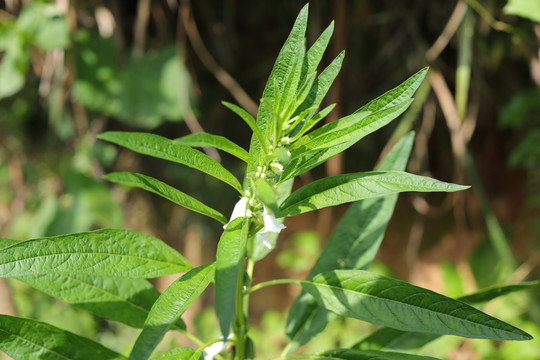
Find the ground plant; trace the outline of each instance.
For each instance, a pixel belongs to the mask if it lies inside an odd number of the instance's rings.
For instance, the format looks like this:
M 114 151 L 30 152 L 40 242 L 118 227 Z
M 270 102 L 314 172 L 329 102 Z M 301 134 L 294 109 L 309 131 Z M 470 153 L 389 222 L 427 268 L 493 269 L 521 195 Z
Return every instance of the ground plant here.
M 496 286 L 456 299 L 391 278 L 367 271 L 380 245 L 400 192 L 451 192 L 465 190 L 469 187 L 404 172 L 414 141 L 414 132 L 403 136 L 381 160 L 374 171 L 351 173 L 323 178 L 292 191 L 294 179 L 350 147 L 367 135 L 390 123 L 410 106 L 413 95 L 429 71 L 423 68 L 400 85 L 339 120 L 319 126 L 335 106 L 319 107 L 340 69 L 344 56 L 343 51 L 319 74 L 317 69 L 333 32 L 332 23 L 308 49 L 305 43 L 308 9 L 307 4 L 301 11 L 277 59 L 261 98 L 256 119 L 235 104 L 223 103 L 252 129 L 253 134 L 249 152 L 226 138 L 206 133 L 195 133 L 175 140 L 148 133 L 104 132 L 98 138 L 138 153 L 196 169 L 222 181 L 226 191 L 237 191 L 238 198 L 231 215 L 227 216 L 187 194 L 148 175 L 129 172 L 116 172 L 105 175 L 107 181 L 146 190 L 223 224 L 223 233 L 219 241 L 214 262 L 195 267 L 182 255 L 157 238 L 130 230 L 107 229 L 20 241 L 0 238 L 0 276 L 18 279 L 47 294 L 86 309 L 101 317 L 141 329 L 128 359 L 252 359 L 257 357 L 257 344 L 250 339 L 249 295 L 266 287 L 294 283 L 303 289 L 290 310 L 285 330 L 288 341 L 281 351 L 281 358 L 312 359 L 430 359 L 414 352 L 442 335 L 499 340 L 531 340 L 530 334 L 480 311 L 475 307 L 499 296 L 531 287 L 531 283 Z M 352 203 L 332 234 L 327 245 L 305 280 L 279 279 L 258 283 L 252 281 L 256 264 L 274 249 L 286 218 L 344 203 Z M 16 359 L 123 359 L 127 357 L 89 339 L 31 319 L 0 315 L 0 350 Z M 358 342 L 348 348 L 332 349 L 316 354 L 300 354 L 297 350 L 324 330 L 327 324 L 339 315 L 382 326 L 375 332 L 358 336 Z M 202 341 L 185 326 L 181 316 L 212 282 L 214 291 L 215 311 L 222 336 L 207 342 Z M 246 172 L 242 181 L 208 155 L 196 148 L 212 147 L 230 154 L 245 162 Z M 195 347 L 179 347 L 160 353 L 155 349 L 169 330 L 181 331 L 194 343 Z M 147 279 L 182 273 L 163 293 L 159 293 Z

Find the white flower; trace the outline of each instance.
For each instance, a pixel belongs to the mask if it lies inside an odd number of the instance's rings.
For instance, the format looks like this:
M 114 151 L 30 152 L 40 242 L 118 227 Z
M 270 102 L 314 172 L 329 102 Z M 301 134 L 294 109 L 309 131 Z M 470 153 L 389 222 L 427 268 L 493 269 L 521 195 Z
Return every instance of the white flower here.
M 247 209 L 248 199 L 247 197 L 242 197 L 235 205 L 230 219 L 228 223 L 223 226 L 223 229 L 226 229 L 229 224 L 235 219 L 241 217 L 245 217 Z
M 213 344 L 205 348 L 203 352 L 204 352 L 204 359 L 207 360 L 213 360 L 215 356 L 221 353 L 227 346 L 228 342 L 224 341 L 220 341 Z
M 265 205 L 264 207 L 263 216 L 264 226 L 264 230 L 260 233 L 262 242 L 267 248 L 271 249 L 271 245 L 268 237 L 269 233 L 275 233 L 279 234 L 285 227 L 284 225 L 277 222 L 274 214 L 269 213 Z

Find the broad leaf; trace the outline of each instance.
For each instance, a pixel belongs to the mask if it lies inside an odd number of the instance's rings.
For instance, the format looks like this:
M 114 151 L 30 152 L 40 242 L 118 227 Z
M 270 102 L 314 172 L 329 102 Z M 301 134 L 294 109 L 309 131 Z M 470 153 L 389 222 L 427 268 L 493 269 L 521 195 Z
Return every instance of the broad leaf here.
M 100 134 L 97 138 L 119 145 L 136 152 L 150 156 L 182 164 L 201 171 L 215 177 L 232 186 L 242 194 L 242 189 L 238 180 L 227 170 L 223 166 L 213 159 L 205 154 L 188 146 L 177 144 L 171 140 L 157 135 L 146 133 L 120 132 L 113 131 Z
M 79 275 L 60 273 L 52 273 L 18 277 L 16 279 L 26 283 L 48 295 L 62 300 L 87 310 L 103 318 L 118 321 L 136 328 L 142 328 L 151 307 L 160 294 L 146 279 L 136 279 L 114 278 L 98 276 Z M 176 327 L 185 328 L 185 324 L 180 320 Z
M 107 174 L 103 177 L 109 181 L 120 184 L 140 188 L 152 192 L 188 209 L 210 217 L 224 224 L 228 222 L 224 215 L 194 198 L 180 191 L 173 187 L 154 178 L 142 174 L 127 172 L 115 172 L 113 173 Z
M 160 240 L 148 235 L 129 230 L 104 229 L 93 231 L 24 241 L 0 250 L 0 277 L 13 277 L 61 272 L 71 274 L 135 278 L 152 278 L 188 270 L 192 267 L 183 256 Z
M 174 140 L 174 142 L 180 144 L 192 147 L 212 147 L 226 152 L 234 156 L 252 166 L 255 166 L 253 159 L 249 153 L 245 150 L 225 137 L 202 132 L 198 132 Z
M 424 333 L 403 331 L 390 328 L 383 328 L 376 331 L 352 346 L 353 349 L 365 350 L 370 349 L 376 350 L 386 348 L 386 349 L 408 351 L 418 350 L 430 342 L 438 338 L 439 334 Z M 477 305 L 510 293 L 527 289 L 538 284 L 538 282 L 526 282 L 524 283 L 516 284 L 492 287 L 471 294 L 456 299 L 472 305 Z
M 319 273 L 336 269 L 354 269 L 365 270 L 373 260 L 381 243 L 388 223 L 392 215 L 397 200 L 398 194 L 387 195 L 387 196 L 359 201 L 352 204 L 332 234 L 326 247 L 306 278 L 310 280 Z M 287 322 L 286 334 L 290 342 L 289 348 L 292 352 L 298 347 L 306 343 L 323 330 L 336 315 L 320 306 L 304 289 L 291 308 Z M 380 164 L 377 170 L 404 170 L 412 148 L 415 134 L 409 133 L 396 143 L 392 149 Z
M 438 360 L 432 357 L 416 355 L 402 353 L 371 350 L 362 351 L 349 349 L 340 349 L 323 352 L 320 356 L 314 356 L 318 359 L 355 360 Z
M 311 283 L 303 283 L 303 287 L 322 305 L 328 309 L 338 314 L 401 330 L 454 335 L 472 338 L 480 338 L 498 340 L 531 340 L 530 335 L 508 324 L 494 318 L 462 302 L 404 282 L 360 270 L 335 270 L 317 275 Z
M 234 220 L 228 224 L 218 244 L 216 255 L 215 288 L 215 303 L 216 311 L 220 324 L 220 328 L 224 338 L 229 335 L 230 329 L 236 311 L 237 295 L 242 292 L 243 280 L 243 264 L 246 251 L 247 233 L 247 226 L 248 222 L 242 217 Z
M 29 359 L 74 360 L 85 359 L 118 360 L 125 359 L 125 357 L 91 340 L 42 322 L 5 315 L 0 315 L 0 350 L 15 359 Z
M 369 111 L 374 112 L 398 105 L 412 98 L 414 94 L 423 81 L 428 71 L 427 67 L 419 71 L 397 87 L 387 92 L 373 100 L 356 111 L 357 112 L 362 112 Z
M 159 355 L 152 357 L 151 360 L 202 360 L 203 358 L 201 353 L 195 350 L 188 347 L 183 347 L 179 348 L 175 348 Z
M 167 331 L 180 319 L 180 317 L 187 309 L 200 295 L 214 278 L 214 262 L 191 270 L 182 276 L 170 285 L 156 301 L 152 307 L 144 325 L 142 332 L 137 339 L 130 355 L 129 359 L 133 360 L 138 359 L 147 359 L 161 340 Z
M 370 114 L 363 112 L 341 119 L 351 126 L 342 126 L 340 122 L 333 124 L 327 124 L 322 132 L 317 131 L 315 135 L 307 134 L 308 141 L 292 151 L 292 160 L 285 168 L 280 181 L 297 176 L 307 171 L 329 159 L 331 157 L 345 150 L 367 135 L 381 128 L 400 115 L 409 107 L 412 99 L 398 105 Z M 333 132 L 333 128 L 338 129 Z M 299 141 L 303 142 L 302 137 Z
M 334 205 L 408 191 L 425 192 L 452 192 L 468 188 L 469 187 L 439 181 L 434 179 L 398 171 L 372 171 L 334 176 L 315 181 L 301 188 L 289 196 L 280 206 L 280 216 L 292 216 Z

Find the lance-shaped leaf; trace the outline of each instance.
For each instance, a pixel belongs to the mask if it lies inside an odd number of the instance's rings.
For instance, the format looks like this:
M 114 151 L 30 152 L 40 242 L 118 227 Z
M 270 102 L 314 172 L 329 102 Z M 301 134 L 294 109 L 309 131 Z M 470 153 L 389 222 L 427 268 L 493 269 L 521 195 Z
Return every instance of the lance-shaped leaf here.
M 454 335 L 472 338 L 480 338 L 498 340 L 530 340 L 532 336 L 504 322 L 494 318 L 462 302 L 404 282 L 360 270 L 335 270 L 317 275 L 311 283 L 303 283 L 303 287 L 322 305 L 328 309 L 338 314 L 401 330 Z
M 226 102 L 222 102 L 222 104 L 231 110 L 243 119 L 253 132 L 255 137 L 260 144 L 262 144 L 263 149 L 267 150 L 268 146 L 267 142 L 258 126 L 257 125 L 254 118 L 248 112 L 236 105 Z
M 228 336 L 230 331 L 230 327 L 236 311 L 236 300 L 239 294 L 242 290 L 243 282 L 243 263 L 246 251 L 247 233 L 247 223 L 243 217 L 235 219 L 228 224 L 218 244 L 216 255 L 215 288 L 215 302 L 217 316 L 220 324 L 220 328 L 224 338 Z
M 201 351 L 197 351 L 188 347 L 182 347 L 180 348 L 175 348 L 168 351 L 159 355 L 152 357 L 151 360 L 201 360 L 203 359 Z
M 334 21 L 332 21 L 319 37 L 313 44 L 306 53 L 303 60 L 302 73 L 301 78 L 303 79 L 307 77 L 307 75 L 312 73 L 317 70 L 318 66 L 327 47 L 334 30 Z M 296 112 L 300 113 L 302 110 Z
M 308 134 L 307 136 L 310 140 L 292 151 L 292 160 L 285 168 L 280 181 L 297 176 L 322 163 L 331 157 L 345 150 L 367 135 L 381 128 L 400 115 L 409 107 L 412 99 L 398 105 L 373 113 L 362 112 L 343 119 L 341 119 L 351 126 L 342 126 L 339 120 L 335 125 L 328 124 L 321 132 L 317 131 L 314 135 Z M 303 142 L 302 137 L 299 141 Z
M 129 358 L 130 360 L 143 359 L 147 359 L 161 340 L 167 331 L 180 319 L 180 317 L 188 308 L 200 295 L 214 278 L 214 262 L 191 270 L 172 283 L 156 301 L 152 307 L 144 325 L 143 329 L 136 341 Z
M 367 199 L 353 203 L 347 211 L 332 234 L 324 250 L 307 277 L 309 281 L 319 273 L 336 269 L 354 269 L 365 270 L 373 260 L 381 243 L 388 223 L 393 213 L 398 194 L 393 194 L 382 197 Z M 288 348 L 291 352 L 308 341 L 321 332 L 336 315 L 318 304 L 313 297 L 303 290 L 292 306 L 287 323 L 286 333 L 290 343 Z M 377 170 L 404 170 L 411 152 L 414 140 L 414 133 L 410 133 L 398 141 L 379 165 Z
M 315 181 L 299 189 L 288 197 L 280 206 L 280 216 L 292 216 L 334 205 L 408 191 L 427 192 L 452 192 L 469 188 L 468 187 L 439 181 L 431 178 L 415 175 L 399 171 L 372 171 L 334 176 Z
M 122 132 L 113 131 L 100 134 L 97 138 L 119 145 L 136 152 L 146 155 L 182 164 L 206 173 L 230 185 L 242 194 L 241 185 L 234 175 L 233 175 L 215 160 L 203 153 L 188 146 L 178 144 L 169 139 L 154 134 L 130 132 Z
M 297 63 L 300 47 L 304 47 L 304 41 L 307 24 L 308 12 L 308 5 L 305 5 L 301 10 L 286 41 L 280 51 L 263 92 L 261 104 L 257 116 L 257 124 L 263 133 L 269 137 L 268 131 L 272 128 L 273 114 L 273 105 L 275 100 L 276 86 L 280 89 L 283 89 L 285 84 L 294 68 Z
M 374 332 L 351 347 L 351 348 L 361 350 L 372 349 L 370 350 L 387 349 L 405 351 L 414 351 L 419 349 L 440 336 L 439 334 L 424 333 L 403 331 L 391 328 L 383 328 Z M 462 301 L 471 305 L 476 305 L 484 303 L 493 299 L 510 293 L 527 289 L 538 284 L 537 280 L 536 282 L 527 282 L 516 284 L 490 287 L 468 295 L 457 298 L 457 300 Z
M 425 356 L 416 355 L 394 352 L 389 352 L 373 350 L 362 351 L 349 349 L 340 349 L 336 350 L 327 351 L 314 357 L 319 359 L 354 360 L 437 360 L 436 358 Z
M 105 179 L 112 182 L 128 186 L 137 187 L 154 193 L 163 197 L 164 198 L 195 212 L 208 216 L 224 224 L 227 223 L 226 217 L 216 210 L 206 205 L 194 198 L 182 192 L 171 186 L 156 179 L 139 173 L 123 172 L 116 172 L 104 175 Z
M 241 147 L 233 142 L 222 136 L 202 132 L 198 132 L 174 140 L 174 142 L 180 144 L 192 147 L 211 147 L 228 153 L 234 156 L 250 165 L 255 166 L 253 159 L 249 153 Z
M 399 104 L 411 98 L 423 81 L 427 73 L 429 68 L 425 67 L 419 71 L 397 87 L 387 92 L 373 100 L 356 111 L 359 112 L 369 111 L 374 112 L 382 110 Z
M 12 277 L 43 274 L 54 272 L 73 274 L 135 278 L 152 278 L 188 270 L 192 267 L 183 256 L 160 240 L 148 235 L 129 230 L 104 229 L 95 231 L 71 234 L 23 241 L 0 250 L 0 277 Z
M 48 324 L 29 319 L 25 319 L 6 315 L 0 315 L 0 350 L 15 359 L 33 359 L 74 360 L 83 359 L 118 360 L 125 359 L 125 357 L 89 339 L 58 328 Z

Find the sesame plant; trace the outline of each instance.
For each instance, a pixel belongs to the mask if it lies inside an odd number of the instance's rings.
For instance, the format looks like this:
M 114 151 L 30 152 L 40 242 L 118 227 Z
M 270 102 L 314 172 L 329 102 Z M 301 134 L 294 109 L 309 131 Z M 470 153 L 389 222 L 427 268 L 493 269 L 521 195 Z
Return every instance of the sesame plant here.
M 529 283 L 492 287 L 457 300 L 395 279 L 365 271 L 377 252 L 400 191 L 449 192 L 464 190 L 467 186 L 452 184 L 404 172 L 415 135 L 411 133 L 400 139 L 380 162 L 375 170 L 328 177 L 310 183 L 292 192 L 294 178 L 321 164 L 396 118 L 406 110 L 428 70 L 422 69 L 404 82 L 346 117 L 314 129 L 333 109 L 333 105 L 321 109 L 320 104 L 342 65 L 344 53 L 340 54 L 319 74 L 317 68 L 333 31 L 332 23 L 306 52 L 305 37 L 308 10 L 306 5 L 301 11 L 277 59 L 262 96 L 256 119 L 239 106 L 223 103 L 250 127 L 253 133 L 249 152 L 224 137 L 203 133 L 197 133 L 173 140 L 147 133 L 105 132 L 99 138 L 141 154 L 169 161 L 201 171 L 222 181 L 225 191 L 237 191 L 238 198 L 231 215 L 227 216 L 181 191 L 150 176 L 132 172 L 114 172 L 104 177 L 111 182 L 146 190 L 224 224 L 214 262 L 194 267 L 178 252 L 154 237 L 130 230 L 108 229 L 21 241 L 0 238 L 0 275 L 25 282 L 47 294 L 88 310 L 103 318 L 114 320 L 141 329 L 129 355 L 128 359 L 252 359 L 257 357 L 257 344 L 250 339 L 249 295 L 268 286 L 294 282 L 302 291 L 290 310 L 285 331 L 288 340 L 280 358 L 315 359 L 429 359 L 410 353 L 442 335 L 499 340 L 530 340 L 530 335 L 473 307 L 500 295 L 530 287 Z M 275 279 L 261 284 L 252 280 L 256 263 L 274 250 L 285 219 L 304 213 L 344 203 L 352 203 L 306 279 Z M 0 349 L 15 359 L 122 359 L 126 357 L 94 341 L 42 322 L 0 314 Z M 345 349 L 330 349 L 318 354 L 301 355 L 297 350 L 324 330 L 327 324 L 339 315 L 382 326 L 371 334 L 358 334 L 358 342 Z M 205 343 L 183 324 L 182 315 L 210 284 L 214 282 L 215 310 L 222 336 Z M 216 161 L 196 149 L 201 147 L 213 147 L 233 155 L 246 164 L 246 175 L 241 181 Z M 170 329 L 183 332 L 196 346 L 179 347 L 160 354 L 155 348 Z M 146 279 L 177 273 L 183 274 L 160 294 Z

